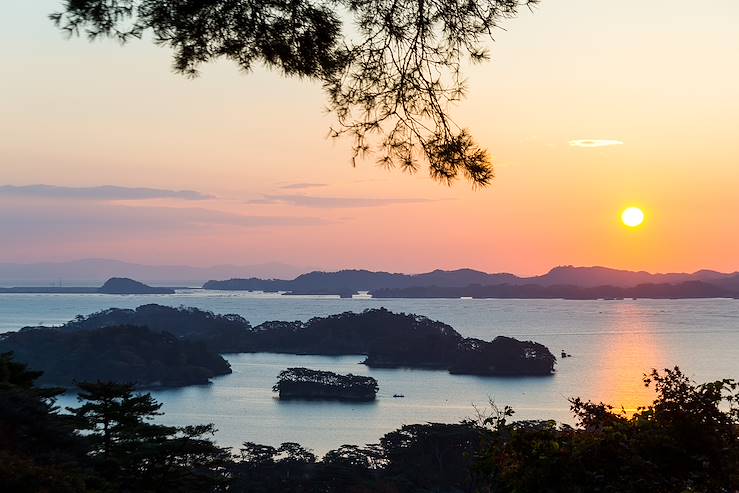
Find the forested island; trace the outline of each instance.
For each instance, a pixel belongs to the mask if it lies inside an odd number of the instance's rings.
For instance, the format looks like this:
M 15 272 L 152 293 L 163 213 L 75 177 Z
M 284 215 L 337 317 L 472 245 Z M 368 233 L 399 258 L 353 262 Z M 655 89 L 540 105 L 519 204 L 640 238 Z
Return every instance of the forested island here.
M 208 349 L 200 342 L 179 338 L 167 332 L 154 331 L 142 326 L 116 325 L 88 330 L 66 331 L 55 328 L 29 328 L 16 332 L 0 334 L 0 352 L 12 352 L 15 358 L 43 372 L 39 380 L 40 384 L 70 387 L 81 381 L 112 381 L 130 383 L 139 388 L 174 387 L 209 383 L 211 378 L 231 373 L 230 365 L 222 356 Z
M 360 313 L 348 312 L 326 317 L 316 317 L 304 322 L 269 321 L 253 327 L 243 317 L 231 314 L 219 315 L 194 308 L 174 308 L 150 303 L 134 309 L 109 309 L 84 317 L 80 316 L 60 327 L 61 331 L 76 331 L 123 325 L 144 326 L 155 332 L 166 332 L 185 340 L 200 342 L 211 351 L 221 353 L 268 352 L 311 355 L 366 355 L 365 364 L 376 367 L 408 367 L 442 369 L 457 373 L 484 375 L 549 375 L 553 373 L 556 359 L 546 346 L 530 341 L 519 341 L 513 338 L 499 337 L 490 342 L 464 337 L 448 325 L 419 315 L 392 312 L 383 308 L 366 310 Z
M 273 387 L 273 391 L 278 392 L 280 400 L 297 399 L 311 399 L 357 401 L 374 401 L 379 388 L 375 378 L 349 374 L 343 375 L 328 371 L 322 371 L 305 368 L 289 368 L 279 373 L 277 382 Z
M 459 374 L 490 375 L 552 375 L 556 357 L 542 344 L 499 336 L 490 342 L 462 336 L 449 325 L 417 315 L 391 312 L 383 308 L 366 310 L 360 313 L 347 312 L 326 317 L 316 317 L 304 322 L 271 321 L 253 327 L 243 317 L 231 314 L 221 315 L 197 309 L 149 304 L 133 309 L 112 308 L 86 316 L 80 316 L 58 327 L 25 327 L 19 331 L 0 334 L 0 352 L 14 352 L 18 360 L 45 372 L 40 383 L 67 386 L 77 381 L 102 379 L 135 384 L 139 387 L 178 386 L 207 383 L 213 377 L 230 373 L 230 366 L 220 354 L 270 352 L 303 355 L 365 355 L 364 364 L 371 367 L 395 368 L 404 367 L 437 369 Z

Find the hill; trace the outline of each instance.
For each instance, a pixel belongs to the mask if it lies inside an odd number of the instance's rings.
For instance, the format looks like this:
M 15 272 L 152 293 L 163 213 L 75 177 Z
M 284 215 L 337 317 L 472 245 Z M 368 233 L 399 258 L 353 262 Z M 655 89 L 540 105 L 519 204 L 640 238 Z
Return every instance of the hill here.
M 157 287 L 153 287 L 128 278 L 119 278 L 115 277 L 107 280 L 98 290 L 99 293 L 110 294 L 174 294 L 175 290 L 171 288 Z
M 272 292 L 283 291 L 289 294 L 330 294 L 349 296 L 361 291 L 368 291 L 389 297 L 389 293 L 417 293 L 422 298 L 424 292 L 438 292 L 446 290 L 455 293 L 482 287 L 488 288 L 506 286 L 502 291 L 509 293 L 501 297 L 527 298 L 526 292 L 542 293 L 532 297 L 567 298 L 572 290 L 581 290 L 576 298 L 593 298 L 615 296 L 630 296 L 626 294 L 597 294 L 596 288 L 605 293 L 609 292 L 618 293 L 620 289 L 649 285 L 682 285 L 686 283 L 696 282 L 712 286 L 702 290 L 706 293 L 713 292 L 725 296 L 734 297 L 734 291 L 739 292 L 739 274 L 727 274 L 706 270 L 689 273 L 654 274 L 642 271 L 637 272 L 600 267 L 559 266 L 552 269 L 544 275 L 529 277 L 521 277 L 507 273 L 490 274 L 470 269 L 448 271 L 440 270 L 415 275 L 363 270 L 343 270 L 335 272 L 311 272 L 289 280 L 249 278 L 220 281 L 211 280 L 204 284 L 203 289 L 261 291 Z M 710 297 L 705 294 L 697 296 L 697 290 L 685 285 L 672 291 L 694 293 L 687 297 Z M 589 294 L 583 291 L 589 289 L 595 290 Z M 671 290 L 665 287 L 662 291 L 666 292 Z M 543 291 L 537 288 L 549 288 Z
M 366 310 L 360 313 L 347 312 L 325 317 L 315 317 L 306 322 L 294 321 L 269 321 L 254 327 L 241 317 L 234 315 L 219 315 L 193 308 L 175 308 L 153 304 L 141 306 L 134 310 L 113 308 L 75 319 L 60 327 L 61 332 L 81 332 L 125 325 L 145 326 L 153 331 L 172 335 L 180 339 L 200 343 L 211 351 L 221 353 L 262 352 L 314 355 L 365 355 L 364 365 L 378 367 L 407 367 L 444 369 L 458 373 L 468 373 L 484 375 L 503 374 L 548 375 L 554 371 L 555 358 L 547 348 L 535 342 L 501 338 L 489 342 L 465 338 L 449 325 L 414 314 L 394 313 L 383 308 Z
M 134 384 L 138 387 L 171 387 L 209 383 L 210 378 L 231 373 L 230 364 L 219 355 L 207 349 L 203 344 L 178 338 L 169 333 L 153 331 L 143 327 L 125 325 L 91 330 L 67 331 L 51 328 L 32 328 L 0 335 L 0 353 L 13 352 L 15 359 L 43 372 L 39 382 L 49 385 L 71 386 L 80 381 L 111 381 Z

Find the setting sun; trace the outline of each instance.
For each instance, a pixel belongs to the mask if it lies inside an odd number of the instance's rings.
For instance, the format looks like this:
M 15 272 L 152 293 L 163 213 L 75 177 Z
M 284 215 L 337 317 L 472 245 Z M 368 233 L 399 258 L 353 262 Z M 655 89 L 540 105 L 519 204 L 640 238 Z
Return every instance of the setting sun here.
M 631 227 L 636 227 L 642 224 L 644 220 L 644 214 L 642 210 L 636 207 L 629 207 L 622 212 L 621 217 L 622 221 L 626 226 Z

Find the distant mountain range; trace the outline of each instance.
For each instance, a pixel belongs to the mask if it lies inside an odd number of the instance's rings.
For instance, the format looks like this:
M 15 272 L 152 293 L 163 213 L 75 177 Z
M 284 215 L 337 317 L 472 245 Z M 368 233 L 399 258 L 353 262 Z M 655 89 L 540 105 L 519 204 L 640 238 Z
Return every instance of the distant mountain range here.
M 414 275 L 362 270 L 345 270 L 334 272 L 310 272 L 289 280 L 251 278 L 231 279 L 223 281 L 209 281 L 202 287 L 217 290 L 283 291 L 293 294 L 335 294 L 346 296 L 362 291 L 370 291 L 374 296 L 391 297 L 455 297 L 462 296 L 485 297 L 544 297 L 548 298 L 571 297 L 581 298 L 633 296 L 639 297 L 639 293 L 652 293 L 656 297 L 712 297 L 719 296 L 734 297 L 739 294 L 739 273 L 723 273 L 706 270 L 690 273 L 653 274 L 643 271 L 629 271 L 598 267 L 559 266 L 542 275 L 531 277 L 521 277 L 508 273 L 486 273 L 470 269 L 446 271 L 440 270 Z M 662 286 L 655 289 L 645 286 Z
M 210 280 L 203 284 L 203 289 L 279 292 L 310 295 L 329 294 L 347 297 L 366 290 L 376 297 L 425 298 L 445 297 L 508 298 L 572 298 L 579 299 L 637 297 L 668 298 L 739 297 L 739 273 L 724 273 L 704 269 L 693 273 L 677 273 L 655 274 L 643 271 L 628 271 L 596 266 L 592 267 L 559 266 L 540 276 L 523 277 L 508 273 L 487 273 L 471 269 L 439 270 L 418 274 L 407 274 L 365 270 L 315 271 L 304 273 L 304 269 L 286 264 L 268 263 L 249 266 L 224 265 L 209 267 L 198 267 L 171 265 L 145 265 L 105 259 L 88 259 L 69 262 L 25 264 L 0 263 L 0 286 L 13 286 L 18 288 L 5 292 L 30 292 L 22 286 L 33 286 L 34 292 L 49 292 L 44 286 L 52 287 L 59 292 L 96 292 L 102 280 L 114 277 L 128 277 L 160 286 L 200 286 L 204 279 L 231 278 L 227 280 Z
M 34 263 L 0 263 L 0 286 L 45 285 L 80 285 L 87 284 L 95 286 L 112 277 L 127 277 L 150 283 L 172 285 L 186 283 L 202 284 L 205 280 L 238 276 L 246 277 L 253 276 L 265 278 L 292 278 L 310 269 L 276 262 L 251 265 L 218 265 L 210 267 L 196 267 L 181 265 L 147 265 L 108 259 L 84 259 L 75 261 Z

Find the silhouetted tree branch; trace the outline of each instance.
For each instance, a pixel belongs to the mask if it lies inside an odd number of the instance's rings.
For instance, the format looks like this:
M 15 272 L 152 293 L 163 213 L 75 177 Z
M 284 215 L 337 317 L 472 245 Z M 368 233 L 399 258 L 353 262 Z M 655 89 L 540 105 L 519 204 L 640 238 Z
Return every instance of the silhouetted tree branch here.
M 485 186 L 493 179 L 492 163 L 486 150 L 478 146 L 467 131 L 450 119 L 448 107 L 465 95 L 465 82 L 460 69 L 465 61 L 479 62 L 489 59 L 485 44 L 501 20 L 514 17 L 521 7 L 530 7 L 539 0 L 94 0 L 66 0 L 62 11 L 51 15 L 51 19 L 70 35 L 86 34 L 89 39 L 108 37 L 124 42 L 151 32 L 156 43 L 173 48 L 175 71 L 195 77 L 199 65 L 217 58 L 231 59 L 247 72 L 257 62 L 288 75 L 320 80 L 328 96 L 329 109 L 337 115 L 338 125 L 330 131 L 333 137 L 348 135 L 353 139 L 353 160 L 377 152 L 381 164 L 414 172 L 425 161 L 433 178 L 449 184 L 461 174 L 474 185 Z

